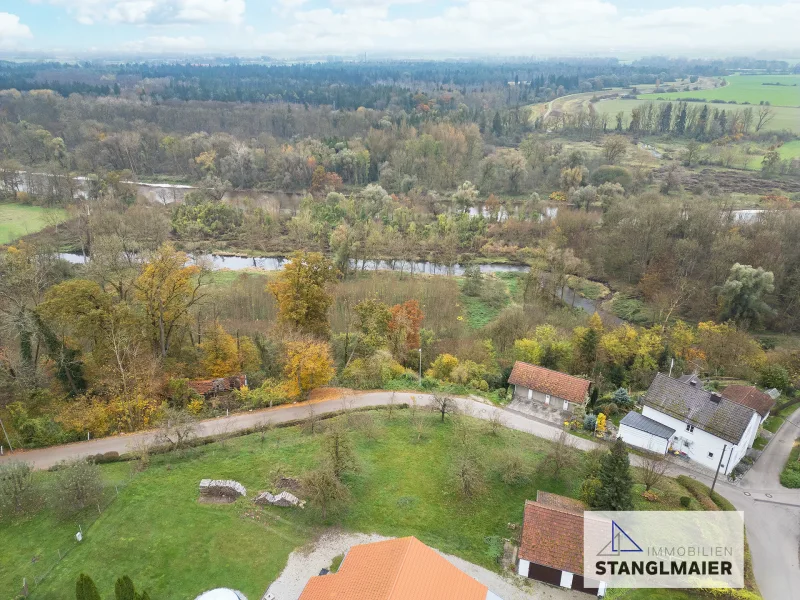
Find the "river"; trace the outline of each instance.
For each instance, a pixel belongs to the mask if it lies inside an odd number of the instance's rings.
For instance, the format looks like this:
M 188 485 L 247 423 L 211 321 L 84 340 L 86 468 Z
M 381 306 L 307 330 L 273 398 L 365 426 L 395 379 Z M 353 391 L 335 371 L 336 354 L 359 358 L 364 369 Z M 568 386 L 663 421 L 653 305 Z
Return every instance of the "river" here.
M 427 261 L 379 260 L 369 260 L 362 262 L 351 261 L 350 265 L 353 270 L 374 271 L 390 271 L 421 274 L 459 276 L 465 274 L 466 266 L 459 264 L 448 266 Z M 208 254 L 200 255 L 200 259 L 210 265 L 215 270 L 243 271 L 252 269 L 270 272 L 281 270 L 288 259 L 284 257 L 249 257 Z M 563 300 L 566 305 L 582 309 L 590 314 L 597 312 L 605 321 L 616 325 L 624 322 L 619 317 L 600 308 L 600 302 L 580 296 L 570 286 L 563 289 Z M 478 265 L 481 273 L 526 273 L 529 269 L 528 265 L 491 263 Z M 72 264 L 86 264 L 88 257 L 75 253 L 61 253 L 58 257 Z M 195 257 L 190 255 L 191 260 L 196 261 Z

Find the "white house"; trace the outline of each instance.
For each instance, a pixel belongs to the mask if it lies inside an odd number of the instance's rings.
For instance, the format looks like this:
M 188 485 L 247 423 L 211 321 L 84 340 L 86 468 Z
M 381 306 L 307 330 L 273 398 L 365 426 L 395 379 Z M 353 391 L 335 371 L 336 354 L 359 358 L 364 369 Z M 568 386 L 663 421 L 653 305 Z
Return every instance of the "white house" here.
M 664 448 L 684 453 L 699 464 L 712 470 L 719 468 L 721 473 L 728 474 L 741 460 L 756 438 L 761 420 L 759 412 L 749 406 L 728 399 L 717 393 L 704 390 L 700 381 L 695 378 L 674 379 L 658 373 L 646 394 L 642 414 L 637 417 L 625 417 L 621 423 L 618 436 L 631 445 L 659 452 Z
M 584 405 L 588 398 L 591 382 L 587 380 L 520 361 L 516 361 L 509 377 L 509 384 L 514 385 L 514 400 L 530 403 L 534 402 L 553 407 L 571 413 L 577 405 Z

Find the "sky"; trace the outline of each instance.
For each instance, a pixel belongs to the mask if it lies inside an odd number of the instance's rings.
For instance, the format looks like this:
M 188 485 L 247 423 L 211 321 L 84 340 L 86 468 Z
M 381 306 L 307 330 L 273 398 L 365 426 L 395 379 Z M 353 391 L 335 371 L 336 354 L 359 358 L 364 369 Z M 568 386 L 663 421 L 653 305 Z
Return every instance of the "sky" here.
M 325 55 L 382 57 L 393 56 L 422 57 L 552 56 L 583 55 L 626 56 L 661 54 L 697 56 L 740 56 L 766 52 L 780 58 L 800 57 L 800 0 L 374 0 L 0 0 L 0 58 L 24 52 L 46 52 L 57 56 L 89 54 L 190 55 L 235 54 L 242 56 L 268 55 L 282 58 Z

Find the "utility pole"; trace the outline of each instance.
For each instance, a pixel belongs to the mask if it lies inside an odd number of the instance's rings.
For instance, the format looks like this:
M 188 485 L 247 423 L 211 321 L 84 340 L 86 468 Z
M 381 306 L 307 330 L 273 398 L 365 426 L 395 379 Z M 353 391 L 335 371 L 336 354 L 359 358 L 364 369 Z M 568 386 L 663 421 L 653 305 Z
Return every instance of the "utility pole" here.
M 714 479 L 712 483 L 711 490 L 711 492 L 713 492 L 717 479 L 719 471 L 721 467 L 724 456 L 727 447 L 726 443 L 723 448 L 722 454 L 719 461 L 718 467 L 715 473 Z
M 422 371 L 421 366 L 422 366 L 421 362 L 422 354 L 421 356 L 422 350 L 421 348 L 418 349 L 419 355 L 419 382 L 421 386 L 422 376 Z

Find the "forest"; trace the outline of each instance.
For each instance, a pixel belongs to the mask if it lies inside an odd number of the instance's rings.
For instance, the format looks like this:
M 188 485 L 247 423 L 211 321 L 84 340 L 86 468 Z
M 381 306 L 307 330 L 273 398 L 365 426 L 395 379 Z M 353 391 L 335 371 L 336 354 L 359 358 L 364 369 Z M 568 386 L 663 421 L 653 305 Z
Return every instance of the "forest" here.
M 659 371 L 699 371 L 713 378 L 741 379 L 792 393 L 800 378 L 800 329 L 799 160 L 785 153 L 797 136 L 768 128 L 769 106 L 714 108 L 683 102 L 644 105 L 629 117 L 600 113 L 601 101 L 573 113 L 535 107 L 562 97 L 727 74 L 727 62 L 651 60 L 625 65 L 612 61 L 548 61 L 537 63 L 404 63 L 292 65 L 0 65 L 0 194 L 17 215 L 36 207 L 36 226 L 0 249 L 0 413 L 17 445 L 38 446 L 147 428 L 175 409 L 201 416 L 297 401 L 321 385 L 479 393 L 496 403 L 507 402 L 507 377 L 515 359 L 591 378 L 609 414 L 615 391 L 625 386 L 635 398 Z M 282 270 L 216 271 L 208 255 L 285 258 Z M 224 398 L 205 398 L 193 391 L 190 382 L 231 376 L 246 373 L 249 385 Z M 783 63 L 760 63 L 756 68 L 788 71 Z M 440 266 L 441 275 L 428 274 L 420 263 Z M 148 183 L 173 195 L 156 199 Z

